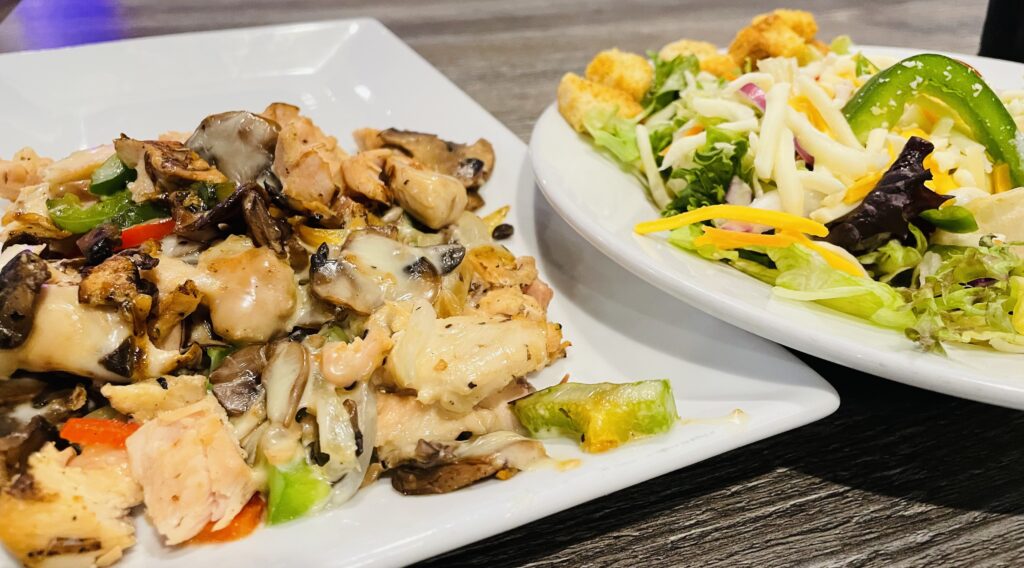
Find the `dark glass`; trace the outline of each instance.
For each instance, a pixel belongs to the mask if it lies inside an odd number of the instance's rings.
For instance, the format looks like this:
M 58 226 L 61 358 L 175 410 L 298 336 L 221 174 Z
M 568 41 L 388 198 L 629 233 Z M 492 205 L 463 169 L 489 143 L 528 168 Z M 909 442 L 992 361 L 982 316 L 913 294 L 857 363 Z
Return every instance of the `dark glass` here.
M 1015 61 L 1024 62 L 1024 0 L 990 0 L 982 34 L 980 50 L 979 54 L 983 56 Z

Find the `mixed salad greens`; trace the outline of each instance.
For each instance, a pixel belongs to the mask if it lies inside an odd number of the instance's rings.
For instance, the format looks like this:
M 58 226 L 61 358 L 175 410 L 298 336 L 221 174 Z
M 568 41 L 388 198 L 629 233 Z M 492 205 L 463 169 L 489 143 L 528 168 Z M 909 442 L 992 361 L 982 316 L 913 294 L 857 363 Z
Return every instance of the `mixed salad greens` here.
M 810 13 L 780 9 L 758 17 L 738 33 L 726 54 L 705 43 L 682 39 L 645 58 L 615 50 L 601 52 L 587 68 L 586 79 L 568 73 L 559 88 L 559 109 L 568 122 L 640 179 L 663 218 L 637 225 L 638 234 L 666 232 L 672 245 L 731 266 L 769 284 L 780 297 L 816 303 L 904 333 L 924 349 L 942 352 L 944 343 L 983 345 L 1002 351 L 1024 353 L 1024 223 L 1024 133 L 1024 92 L 995 92 L 974 68 L 954 58 L 925 53 L 900 60 L 863 54 L 844 36 L 827 45 L 815 39 L 817 27 Z

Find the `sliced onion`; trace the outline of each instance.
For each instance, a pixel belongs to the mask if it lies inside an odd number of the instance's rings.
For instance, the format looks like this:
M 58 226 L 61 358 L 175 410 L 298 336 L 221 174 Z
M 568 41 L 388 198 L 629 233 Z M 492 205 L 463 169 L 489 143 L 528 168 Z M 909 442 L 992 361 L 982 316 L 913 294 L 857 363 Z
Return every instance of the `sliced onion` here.
M 355 466 L 333 485 L 328 507 L 337 507 L 352 498 L 362 485 L 376 446 L 377 421 L 376 402 L 376 395 L 373 388 L 364 383 L 360 383 L 353 393 L 348 394 L 357 404 L 358 427 L 361 434 L 363 451 L 358 457 Z
M 736 176 L 734 176 L 726 192 L 725 197 L 726 203 L 733 205 L 746 206 L 750 205 L 753 199 L 753 190 L 743 180 Z
M 814 157 L 805 149 L 801 146 L 798 140 L 794 136 L 794 145 L 796 153 L 804 162 L 808 168 L 812 168 L 814 165 Z
M 748 83 L 737 89 L 742 93 L 756 106 L 763 112 L 766 108 L 766 92 L 753 83 Z

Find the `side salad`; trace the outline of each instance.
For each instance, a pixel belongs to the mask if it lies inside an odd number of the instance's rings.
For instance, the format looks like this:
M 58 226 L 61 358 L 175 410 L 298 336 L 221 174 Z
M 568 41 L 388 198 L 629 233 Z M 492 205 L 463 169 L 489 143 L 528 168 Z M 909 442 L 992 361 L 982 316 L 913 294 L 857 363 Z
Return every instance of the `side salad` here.
M 816 39 L 817 25 L 810 12 L 778 10 L 758 16 L 738 33 L 725 54 L 709 43 L 680 39 L 645 57 L 612 49 L 596 55 L 582 77 L 568 73 L 558 87 L 559 109 L 566 121 L 640 180 L 663 217 L 637 225 L 638 234 L 666 233 L 670 244 L 739 270 L 773 286 L 779 297 L 816 303 L 903 333 L 925 350 L 942 352 L 944 343 L 981 345 L 1005 352 L 1024 353 L 1024 165 L 1024 91 L 995 92 L 973 67 L 944 55 L 924 53 L 901 60 L 864 54 L 844 35 L 827 44 Z

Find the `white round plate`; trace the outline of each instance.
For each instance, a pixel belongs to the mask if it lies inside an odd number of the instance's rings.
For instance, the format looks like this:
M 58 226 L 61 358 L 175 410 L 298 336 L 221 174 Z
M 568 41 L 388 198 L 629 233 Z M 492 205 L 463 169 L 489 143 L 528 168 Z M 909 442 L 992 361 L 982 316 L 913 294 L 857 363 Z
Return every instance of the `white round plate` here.
M 899 332 L 881 328 L 814 304 L 774 298 L 771 287 L 730 268 L 674 248 L 664 240 L 664 235 L 638 236 L 632 230 L 637 222 L 656 218 L 658 214 L 638 182 L 592 146 L 589 140 L 573 131 L 552 104 L 542 115 L 535 126 L 530 144 L 532 161 L 541 189 L 558 213 L 579 233 L 616 262 L 647 281 L 700 310 L 753 333 L 795 349 L 875 375 L 946 394 L 1012 408 L 1024 409 L 1024 356 L 971 347 L 947 347 L 948 356 L 921 352 Z M 949 54 L 974 66 L 995 89 L 1024 88 L 1024 65 L 973 56 Z M 884 54 L 902 58 L 923 50 L 873 47 L 862 49 L 867 54 Z

